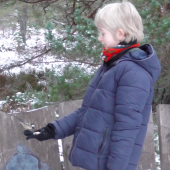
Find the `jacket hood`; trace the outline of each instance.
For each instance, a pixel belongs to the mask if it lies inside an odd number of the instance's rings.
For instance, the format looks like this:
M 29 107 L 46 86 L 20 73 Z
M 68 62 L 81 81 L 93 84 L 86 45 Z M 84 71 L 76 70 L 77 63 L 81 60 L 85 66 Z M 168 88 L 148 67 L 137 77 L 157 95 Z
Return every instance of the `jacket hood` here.
M 153 82 L 156 82 L 160 74 L 161 70 L 161 66 L 158 58 L 152 46 L 153 45 L 147 44 L 144 45 L 137 48 L 135 48 L 129 51 L 125 54 L 118 60 L 116 62 L 117 65 L 119 62 L 127 60 L 132 61 L 144 68 L 151 76 L 153 80 Z

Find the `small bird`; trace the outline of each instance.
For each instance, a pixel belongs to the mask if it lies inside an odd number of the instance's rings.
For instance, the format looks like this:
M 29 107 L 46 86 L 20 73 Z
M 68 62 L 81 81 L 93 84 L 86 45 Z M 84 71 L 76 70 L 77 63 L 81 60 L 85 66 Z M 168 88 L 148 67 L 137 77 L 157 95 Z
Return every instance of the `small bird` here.
M 23 128 L 27 130 L 33 130 L 35 127 L 36 126 L 32 123 L 26 123 L 22 121 L 19 121 L 20 124 L 22 124 Z
M 36 127 L 35 126 L 33 123 L 29 123 L 25 122 L 21 119 L 14 115 L 10 114 L 7 114 L 14 117 L 17 119 L 18 119 L 19 123 L 22 124 L 23 128 L 27 130 L 32 130 Z

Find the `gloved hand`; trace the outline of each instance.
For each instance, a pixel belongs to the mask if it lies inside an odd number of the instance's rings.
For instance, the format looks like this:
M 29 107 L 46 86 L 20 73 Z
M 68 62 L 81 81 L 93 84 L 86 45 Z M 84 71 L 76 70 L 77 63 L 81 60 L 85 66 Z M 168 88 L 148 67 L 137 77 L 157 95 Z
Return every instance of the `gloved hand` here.
M 55 137 L 55 128 L 53 124 L 49 123 L 48 125 L 47 123 L 47 126 L 40 129 L 32 132 L 33 131 L 27 130 L 24 131 L 24 135 L 27 136 L 26 139 L 27 140 L 35 138 L 36 139 L 40 141 L 51 139 L 54 139 Z

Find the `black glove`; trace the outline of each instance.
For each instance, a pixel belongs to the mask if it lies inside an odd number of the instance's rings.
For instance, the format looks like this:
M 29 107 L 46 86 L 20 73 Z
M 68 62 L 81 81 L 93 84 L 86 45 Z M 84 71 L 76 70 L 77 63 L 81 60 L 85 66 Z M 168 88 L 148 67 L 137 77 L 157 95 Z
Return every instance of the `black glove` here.
M 27 130 L 24 131 L 24 135 L 27 136 L 26 139 L 27 140 L 35 138 L 36 139 L 40 141 L 51 139 L 54 139 L 55 137 L 55 128 L 53 124 L 49 123 L 48 125 L 47 123 L 47 126 L 40 129 L 32 132 L 33 131 Z M 41 134 L 36 134 L 35 132 L 39 132 Z

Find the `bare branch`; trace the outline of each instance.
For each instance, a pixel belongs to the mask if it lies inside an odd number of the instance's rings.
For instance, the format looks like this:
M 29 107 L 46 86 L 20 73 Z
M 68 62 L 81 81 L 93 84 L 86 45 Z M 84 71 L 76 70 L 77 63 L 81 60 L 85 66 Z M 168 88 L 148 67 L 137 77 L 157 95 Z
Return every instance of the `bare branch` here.
M 93 11 L 91 13 L 88 17 L 89 18 L 93 18 L 97 11 L 103 4 L 105 1 L 106 0 L 102 0 L 102 3 Z
M 21 2 L 33 4 L 42 2 L 46 2 L 49 1 L 47 2 L 52 1 L 52 3 L 59 1 L 57 0 L 53 0 L 55 1 L 49 0 L 35 0 L 37 1 L 31 0 L 32 1 L 26 0 L 17 0 Z
M 86 64 L 92 66 L 98 66 L 102 64 L 97 63 L 93 63 L 87 62 L 80 60 L 71 60 L 73 61 L 65 60 L 60 60 L 58 61 L 44 62 L 34 62 L 37 63 L 47 63 L 45 64 L 54 63 L 58 63 L 62 62 L 60 63 L 67 62 L 65 63 L 70 62 L 77 62 L 81 64 Z
M 0 4 L 1 3 L 9 2 L 11 0 L 0 0 Z M 17 2 L 17 1 L 18 0 L 13 0 L 15 1 L 10 4 L 13 5 Z
M 32 61 L 33 60 L 42 56 L 45 54 L 46 54 L 52 50 L 50 49 L 49 49 L 44 52 L 36 56 L 34 56 L 31 58 L 25 61 L 23 61 L 20 63 L 14 64 L 9 66 L 5 68 L 2 68 L 0 71 L 0 73 L 6 70 L 13 69 L 13 68 L 22 66 Z

